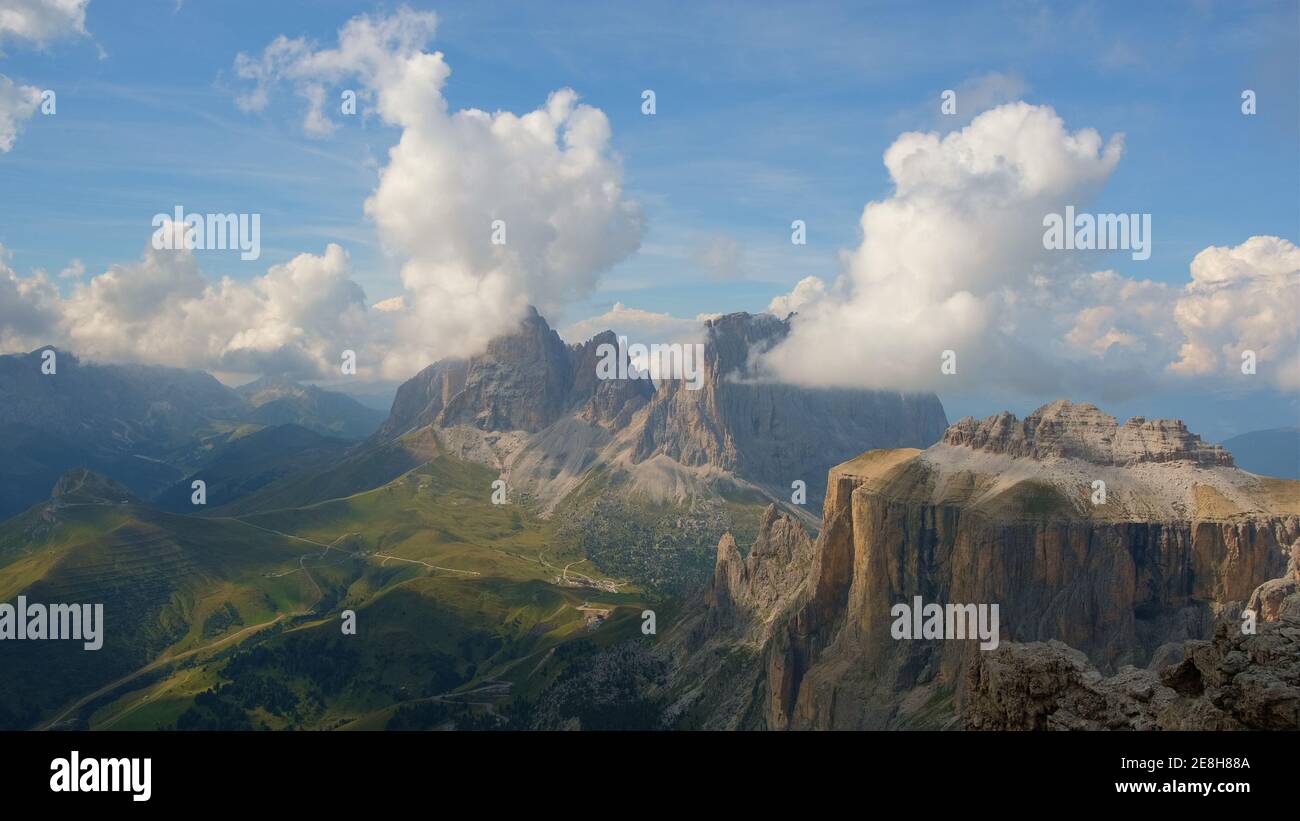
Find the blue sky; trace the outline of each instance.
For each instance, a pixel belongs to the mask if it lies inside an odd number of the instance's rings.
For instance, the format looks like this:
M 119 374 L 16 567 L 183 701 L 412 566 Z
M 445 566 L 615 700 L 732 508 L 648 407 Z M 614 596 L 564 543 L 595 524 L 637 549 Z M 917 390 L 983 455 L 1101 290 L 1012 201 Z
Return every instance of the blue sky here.
M 862 207 L 891 193 L 881 154 L 904 130 L 947 130 L 970 119 L 937 114 L 942 89 L 973 88 L 990 73 L 1003 76 L 1027 102 L 1052 105 L 1070 128 L 1125 133 L 1125 155 L 1092 208 L 1153 214 L 1154 250 L 1148 261 L 1099 252 L 1092 267 L 1173 284 L 1185 283 L 1192 256 L 1209 245 L 1236 245 L 1257 233 L 1298 240 L 1300 167 L 1296 58 L 1300 27 L 1296 3 L 881 3 L 719 4 L 412 2 L 441 17 L 433 47 L 444 52 L 452 73 L 444 92 L 452 108 L 532 111 L 554 90 L 568 85 L 609 117 L 627 192 L 647 214 L 641 249 L 609 270 L 585 302 L 570 307 L 565 321 L 601 313 L 615 303 L 682 316 L 733 310 L 759 311 L 805 275 L 833 278 L 840 271 L 839 253 L 859 245 Z M 13 150 L 0 157 L 0 240 L 18 274 L 59 270 L 78 257 L 91 275 L 139 256 L 149 237 L 151 217 L 183 202 L 189 211 L 261 212 L 263 258 L 246 263 L 229 254 L 199 253 L 205 274 L 249 278 L 296 254 L 337 242 L 351 252 L 356 279 L 372 302 L 400 293 L 399 260 L 386 253 L 361 208 L 399 131 L 372 118 L 342 119 L 336 133 L 320 140 L 302 133 L 303 100 L 285 91 L 264 112 L 241 112 L 233 98 L 247 88 L 232 75 L 237 52 L 257 53 L 279 33 L 332 43 L 338 26 L 357 13 L 391 11 L 396 4 L 288 0 L 93 0 L 85 18 L 90 37 L 59 40 L 42 50 L 20 42 L 5 43 L 0 72 L 19 82 L 58 91 L 58 114 L 29 120 Z M 717 281 L 703 271 L 697 252 L 720 235 L 744 248 L 740 276 Z M 789 244 L 790 220 L 807 220 L 808 246 Z M 1259 114 L 1241 117 L 1240 92 L 1255 89 Z M 641 114 L 641 91 L 657 94 L 657 114 Z

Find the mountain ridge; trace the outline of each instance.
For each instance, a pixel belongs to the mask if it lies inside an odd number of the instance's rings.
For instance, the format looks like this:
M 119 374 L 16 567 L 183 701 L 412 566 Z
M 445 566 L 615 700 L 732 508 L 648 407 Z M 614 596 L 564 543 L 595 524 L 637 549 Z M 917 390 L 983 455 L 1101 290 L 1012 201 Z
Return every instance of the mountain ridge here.
M 200 468 L 221 447 L 283 416 L 326 432 L 346 429 L 358 438 L 369 431 L 368 424 L 379 425 L 378 415 L 346 396 L 309 387 L 290 388 L 283 380 L 260 380 L 262 390 L 275 385 L 276 395 L 252 401 L 206 372 L 150 365 L 85 362 L 72 353 L 46 346 L 24 354 L 0 355 L 0 521 L 42 500 L 49 489 L 68 468 L 87 467 L 121 482 L 142 498 L 151 498 Z M 55 373 L 42 373 L 43 351 L 54 350 Z
M 680 379 L 597 379 L 597 353 L 604 344 L 617 351 L 617 337 L 611 330 L 568 346 L 533 308 L 518 331 L 493 341 L 482 355 L 465 360 L 444 360 L 429 366 L 399 388 L 391 416 L 371 439 L 384 440 L 429 424 L 438 429 L 464 428 L 495 433 L 520 432 L 528 435 L 493 454 L 505 473 L 535 488 L 553 484 L 557 475 L 573 475 L 574 459 L 568 441 L 589 441 L 577 465 L 612 464 L 642 476 L 642 486 L 656 487 L 656 457 L 667 457 L 679 481 L 692 485 L 691 470 L 701 469 L 731 476 L 776 498 L 789 499 L 794 481 L 806 483 L 810 505 L 820 503 L 825 472 L 843 453 L 875 446 L 929 445 L 948 427 L 938 397 L 882 391 L 820 389 L 750 381 L 750 361 L 789 334 L 789 322 L 767 314 L 732 313 L 703 322 L 704 382 L 701 390 L 691 390 Z M 563 482 L 546 496 L 574 490 L 574 482 Z M 541 397 L 537 409 L 519 407 L 532 397 Z M 562 437 L 547 436 L 559 426 L 568 432 Z M 818 418 L 819 426 L 806 425 L 806 418 Z

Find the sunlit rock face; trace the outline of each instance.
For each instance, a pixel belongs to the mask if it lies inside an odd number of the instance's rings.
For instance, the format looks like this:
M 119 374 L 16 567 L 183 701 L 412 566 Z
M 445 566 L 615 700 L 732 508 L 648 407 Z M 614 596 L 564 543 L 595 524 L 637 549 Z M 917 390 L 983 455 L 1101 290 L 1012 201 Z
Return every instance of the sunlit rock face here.
M 1090 406 L 1056 402 L 1019 421 L 1009 414 L 952 425 L 941 442 L 925 450 L 901 449 L 871 451 L 830 470 L 821 533 L 815 544 L 805 583 L 778 614 L 768 614 L 761 644 L 749 638 L 753 698 L 712 719 L 712 727 L 829 728 L 956 726 L 972 682 L 965 673 L 983 652 L 976 641 L 893 639 L 891 607 L 919 596 L 926 602 L 999 604 L 1001 643 L 1062 641 L 1103 672 L 1168 660 L 1170 643 L 1206 639 L 1256 597 L 1260 611 L 1281 611 L 1288 584 L 1265 584 L 1286 575 L 1291 548 L 1300 538 L 1300 482 L 1251 475 L 1232 466 L 1230 454 L 1203 444 L 1178 421 L 1131 421 L 1122 427 Z M 720 547 L 715 590 L 737 588 L 736 558 Z M 708 644 L 707 629 L 696 627 L 696 644 Z M 705 605 L 719 610 L 724 595 Z

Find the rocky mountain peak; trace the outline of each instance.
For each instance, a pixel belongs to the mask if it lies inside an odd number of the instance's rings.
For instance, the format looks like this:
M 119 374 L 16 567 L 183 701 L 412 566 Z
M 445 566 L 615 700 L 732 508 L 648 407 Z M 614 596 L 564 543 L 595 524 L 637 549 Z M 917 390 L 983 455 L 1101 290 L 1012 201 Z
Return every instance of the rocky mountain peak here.
M 794 487 L 804 488 L 809 507 L 820 505 L 827 469 L 848 454 L 876 447 L 928 446 L 937 441 L 948 422 L 937 396 L 884 391 L 809 388 L 755 378 L 750 368 L 756 357 L 788 334 L 788 322 L 767 314 L 732 313 L 704 322 L 703 379 L 599 379 L 602 345 L 617 349 L 618 337 L 609 330 L 567 347 L 539 314 L 530 311 L 515 332 L 493 341 L 483 354 L 464 360 L 443 360 L 427 368 L 399 388 L 389 418 L 374 436 L 386 442 L 419 428 L 456 429 L 455 435 L 476 441 L 476 432 L 511 433 L 510 446 L 520 448 L 512 464 L 515 479 L 554 483 L 560 476 L 575 477 L 601 458 L 631 465 L 652 493 L 678 493 L 677 474 L 657 470 L 664 457 L 693 475 L 721 471 L 786 497 Z M 503 447 L 484 463 L 503 458 Z M 572 488 L 566 479 L 553 487 Z
M 1007 411 L 981 420 L 966 417 L 947 428 L 942 443 L 995 453 L 1040 460 L 1053 457 L 1078 459 L 1099 465 L 1124 466 L 1147 462 L 1189 461 L 1205 467 L 1234 465 L 1231 454 L 1220 446 L 1206 443 L 1180 420 L 1132 417 L 1121 426 L 1116 419 L 1091 404 L 1058 400 L 1041 407 L 1021 420 Z
M 607 331 L 583 343 L 568 346 L 536 310 L 530 307 L 515 331 L 492 339 L 483 353 L 466 359 L 445 359 L 430 366 L 399 387 L 390 416 L 377 435 L 386 440 L 430 424 L 445 427 L 464 425 L 487 431 L 524 431 L 535 434 L 575 410 L 591 421 L 601 423 L 625 422 L 629 413 L 648 399 L 653 389 L 648 382 L 629 380 L 600 380 L 596 378 L 597 350 L 602 343 L 617 344 L 614 334 Z
M 706 348 L 706 361 L 711 371 L 717 374 L 717 378 L 724 378 L 732 374 L 743 376 L 748 375 L 748 367 L 753 356 L 767 350 L 786 337 L 789 332 L 789 323 L 769 314 L 752 315 L 746 312 L 736 312 L 705 321 L 707 337 Z
M 771 504 L 765 509 L 758 534 L 747 556 L 743 558 L 733 535 L 729 531 L 723 535 L 717 547 L 714 579 L 707 596 L 711 609 L 710 617 L 714 627 L 753 621 L 762 624 L 768 622 L 777 609 L 804 585 L 813 556 L 813 542 L 796 518 Z

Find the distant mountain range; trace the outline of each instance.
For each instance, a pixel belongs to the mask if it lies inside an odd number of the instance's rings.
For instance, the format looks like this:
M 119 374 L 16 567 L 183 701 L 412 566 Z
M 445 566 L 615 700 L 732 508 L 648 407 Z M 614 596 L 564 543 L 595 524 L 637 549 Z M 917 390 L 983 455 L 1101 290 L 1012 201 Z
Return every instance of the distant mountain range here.
M 1292 479 L 1300 479 L 1300 428 L 1293 427 L 1252 432 L 1233 437 L 1224 441 L 1223 446 L 1233 454 L 1239 466 L 1254 473 Z
M 28 354 L 0 356 L 0 519 L 6 518 L 45 498 L 62 473 L 74 467 L 87 467 L 118 480 L 144 499 L 150 499 L 216 457 L 227 444 L 263 428 L 291 423 L 325 436 L 359 440 L 376 430 L 385 415 L 342 395 L 280 379 L 264 379 L 235 391 L 206 373 L 165 367 L 87 363 L 68 352 L 56 351 L 55 374 L 42 373 L 42 349 Z
M 201 479 L 206 484 L 205 491 L 214 502 L 227 503 L 250 495 L 284 477 L 300 475 L 315 468 L 337 463 L 356 442 L 326 436 L 296 424 L 278 424 L 233 439 L 218 446 L 199 469 L 157 494 L 152 501 L 163 509 L 192 513 L 197 511 L 191 501 L 194 481 Z
M 343 393 L 325 390 L 281 377 L 264 377 L 235 389 L 251 407 L 249 421 L 266 426 L 294 424 L 323 435 L 352 440 L 362 439 L 374 432 L 387 416 L 387 412 L 370 407 Z

